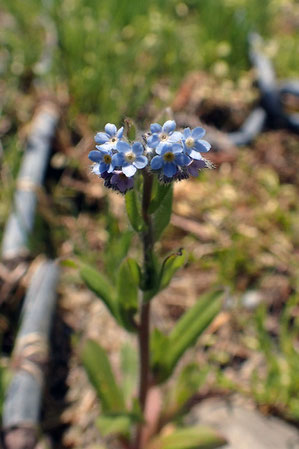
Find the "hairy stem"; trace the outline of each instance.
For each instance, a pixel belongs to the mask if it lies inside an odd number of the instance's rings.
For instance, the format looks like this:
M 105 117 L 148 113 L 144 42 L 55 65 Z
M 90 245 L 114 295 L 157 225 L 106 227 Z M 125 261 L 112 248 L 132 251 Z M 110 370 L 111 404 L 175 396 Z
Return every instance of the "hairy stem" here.
M 138 333 L 139 355 L 140 364 L 139 379 L 139 402 L 142 413 L 145 409 L 145 408 L 149 384 L 149 367 L 150 363 L 149 350 L 150 324 L 150 303 L 145 301 L 143 296 L 140 311 L 140 321 Z M 145 229 L 142 236 L 143 250 L 143 267 L 145 283 L 144 284 L 144 289 L 146 290 L 151 288 L 152 281 L 153 259 L 153 241 L 151 217 L 148 211 L 151 198 L 153 178 L 151 174 L 145 172 L 144 175 L 143 194 L 142 199 L 142 214 L 145 225 Z M 143 423 L 138 425 L 134 449 L 140 449 L 142 433 Z

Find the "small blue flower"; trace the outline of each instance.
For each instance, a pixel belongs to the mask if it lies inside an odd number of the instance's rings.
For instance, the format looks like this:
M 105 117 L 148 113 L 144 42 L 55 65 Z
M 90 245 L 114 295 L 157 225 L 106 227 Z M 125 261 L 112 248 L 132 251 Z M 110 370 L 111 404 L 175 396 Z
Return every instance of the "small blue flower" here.
M 100 174 L 104 173 L 106 171 L 109 173 L 113 171 L 112 158 L 112 151 L 108 150 L 103 150 L 102 147 L 98 146 L 97 148 L 101 151 L 94 150 L 90 152 L 88 156 L 91 161 L 96 163 L 98 165 L 98 169 L 96 169 L 96 171 L 98 170 Z
M 201 139 L 205 134 L 205 130 L 200 127 L 195 127 L 192 131 L 188 128 L 184 129 L 183 134 L 182 141 L 184 148 L 185 152 L 193 159 L 198 160 L 203 159 L 200 153 L 204 153 L 210 151 L 211 145 L 206 141 Z
M 151 124 L 150 127 L 152 135 L 147 139 L 147 145 L 151 148 L 155 148 L 157 153 L 160 154 L 162 150 L 162 148 L 165 143 L 172 144 L 179 142 L 182 138 L 182 133 L 175 131 L 176 125 L 175 121 L 171 120 L 167 120 L 162 127 L 157 123 Z
M 143 169 L 148 163 L 148 159 L 143 154 L 144 149 L 142 144 L 136 141 L 132 146 L 127 143 L 128 142 L 120 141 L 117 144 L 118 153 L 114 154 L 112 158 L 112 164 L 114 168 L 117 167 L 121 168 L 122 172 L 128 177 L 132 176 L 136 173 L 137 169 Z
M 95 137 L 94 139 L 96 143 L 100 145 L 103 149 L 108 150 L 116 149 L 117 142 L 122 138 L 124 129 L 122 126 L 118 131 L 117 128 L 114 124 L 109 123 L 105 125 L 105 133 L 103 132 L 98 132 Z
M 190 157 L 184 153 L 183 154 L 183 149 L 181 145 L 177 144 L 165 143 L 160 153 L 160 155 L 154 156 L 151 162 L 151 169 L 156 170 L 162 169 L 164 175 L 168 178 L 172 178 L 177 172 L 179 166 L 186 166 L 191 163 Z

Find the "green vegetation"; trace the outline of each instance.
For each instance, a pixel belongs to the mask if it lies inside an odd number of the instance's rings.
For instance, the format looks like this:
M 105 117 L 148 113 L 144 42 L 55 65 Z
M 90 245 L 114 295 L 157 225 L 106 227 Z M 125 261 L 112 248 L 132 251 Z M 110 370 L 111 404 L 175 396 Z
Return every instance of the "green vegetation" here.
M 142 124 L 171 103 L 185 76 L 192 71 L 205 71 L 221 85 L 230 80 L 236 83 L 250 72 L 247 42 L 248 31 L 258 31 L 265 39 L 264 50 L 274 63 L 278 78 L 299 76 L 299 58 L 295 57 L 299 44 L 299 34 L 295 32 L 299 13 L 298 1 L 292 0 L 150 0 L 110 1 L 72 0 L 2 0 L 0 8 L 1 18 L 0 41 L 0 133 L 3 149 L 0 153 L 0 241 L 9 211 L 22 153 L 26 126 L 39 99 L 49 92 L 57 97 L 64 111 L 62 129 L 68 135 L 58 138 L 58 147 L 72 151 L 64 152 L 68 174 L 86 186 L 88 161 L 76 145 L 82 137 L 89 137 L 108 121 L 119 123 L 128 115 Z M 172 227 L 165 237 L 164 253 L 177 244 L 185 247 L 195 265 L 196 272 L 206 276 L 205 284 L 228 286 L 233 305 L 229 325 L 231 332 L 227 340 L 218 334 L 205 337 L 206 363 L 201 366 L 202 371 L 213 368 L 217 385 L 239 390 L 251 396 L 260 404 L 288 418 L 299 419 L 298 384 L 298 254 L 299 234 L 298 175 L 292 172 L 293 162 L 298 155 L 298 141 L 293 136 L 268 133 L 249 149 L 241 150 L 236 160 L 203 175 L 199 181 L 194 196 L 189 192 L 180 195 L 181 185 L 177 187 L 176 213 L 199 222 L 208 238 L 203 240 L 195 234 L 187 235 Z M 103 195 L 61 183 L 58 176 L 47 185 L 48 192 L 43 192 L 33 247 L 33 254 L 48 250 L 43 239 L 50 235 L 55 254 L 69 256 L 67 245 L 88 264 L 98 262 L 112 279 L 127 252 L 132 236 L 130 230 L 125 235 L 114 219 L 115 210 L 109 211 Z M 257 352 L 263 362 L 254 364 L 249 376 L 238 383 L 226 373 L 226 368 L 234 365 L 234 351 L 216 344 L 217 339 L 228 344 L 238 338 L 248 360 Z M 266 305 L 254 311 L 244 311 L 242 296 L 249 290 L 258 291 Z M 264 147 L 276 155 L 276 161 L 282 159 L 281 171 L 273 158 L 265 157 Z M 105 212 L 99 217 L 95 214 L 100 207 Z M 106 247 L 113 248 L 103 257 Z

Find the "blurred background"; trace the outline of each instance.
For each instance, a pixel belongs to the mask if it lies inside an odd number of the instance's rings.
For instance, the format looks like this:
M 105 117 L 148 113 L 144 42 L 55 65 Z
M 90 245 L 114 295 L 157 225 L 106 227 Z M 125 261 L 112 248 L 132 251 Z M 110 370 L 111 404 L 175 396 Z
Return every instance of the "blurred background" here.
M 0 6 L 0 179 L 0 242 L 12 207 L 17 175 L 34 117 L 45 102 L 55 105 L 59 118 L 44 184 L 37 192 L 38 202 L 34 230 L 29 239 L 30 262 L 43 255 L 50 257 L 76 258 L 96 264 L 112 277 L 133 236 L 127 228 L 122 196 L 105 191 L 101 181 L 89 173 L 88 153 L 93 147 L 93 137 L 108 121 L 120 126 L 126 117 L 132 117 L 143 130 L 154 120 L 162 120 L 164 108 L 171 107 L 181 126 L 208 125 L 211 133 L 236 131 L 259 102 L 260 94 L 256 81 L 256 73 L 249 60 L 248 36 L 251 31 L 262 36 L 261 50 L 272 64 L 278 80 L 299 78 L 299 3 L 295 0 L 132 0 L 128 1 L 112 0 L 2 0 Z M 202 292 L 219 285 L 228 289 L 228 305 L 212 331 L 205 335 L 196 351 L 202 375 L 211 391 L 238 392 L 261 408 L 262 412 L 275 414 L 299 424 L 299 342 L 298 338 L 299 322 L 299 217 L 298 186 L 299 182 L 298 135 L 286 129 L 273 129 L 270 122 L 250 145 L 236 148 L 226 143 L 226 151 L 211 151 L 208 156 L 216 169 L 200 173 L 199 178 L 176 184 L 173 220 L 158 249 L 162 256 L 183 246 L 189 253 L 189 263 L 177 276 L 171 287 L 155 300 L 154 319 L 165 331 Z M 45 429 L 59 429 L 60 441 L 69 447 L 87 447 L 94 434 L 83 430 L 92 426 L 93 412 L 92 394 L 70 340 L 72 335 L 98 337 L 114 358 L 125 338 L 96 299 L 84 288 L 75 270 L 65 269 L 59 286 L 57 356 L 53 363 L 61 367 L 62 377 L 57 379 L 65 385 L 58 395 L 65 395 L 63 405 L 50 395 Z M 8 288 L 3 277 L 0 285 L 3 293 L 0 325 L 4 334 L 3 356 L 8 357 L 12 348 L 18 321 L 15 311 L 22 296 L 22 288 Z M 299 98 L 285 96 L 284 109 L 290 112 L 299 112 Z M 69 343 L 61 348 L 58 341 L 65 337 Z M 82 393 L 91 400 L 82 401 Z M 133 251 L 138 254 L 137 241 Z

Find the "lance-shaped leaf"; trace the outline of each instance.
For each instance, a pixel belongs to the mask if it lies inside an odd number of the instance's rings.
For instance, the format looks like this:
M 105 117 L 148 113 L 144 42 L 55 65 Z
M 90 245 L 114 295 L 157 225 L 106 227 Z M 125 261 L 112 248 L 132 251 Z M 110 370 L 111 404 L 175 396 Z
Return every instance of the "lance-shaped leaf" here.
M 153 342 L 152 346 L 153 354 L 152 358 L 153 362 L 153 368 L 158 382 L 164 382 L 171 374 L 180 358 L 188 348 L 195 344 L 198 338 L 205 330 L 221 310 L 223 291 L 218 290 L 202 296 L 193 307 L 186 311 L 177 323 L 168 337 L 165 337 L 163 352 L 159 349 L 158 344 Z
M 165 197 L 169 192 L 172 188 L 172 187 L 171 183 L 167 184 L 162 184 L 158 181 L 156 177 L 154 178 L 153 189 L 153 197 L 150 204 L 149 209 L 149 213 L 151 214 L 155 212 L 163 201 Z
M 184 265 L 186 258 L 186 252 L 182 249 L 181 249 L 176 253 L 172 254 L 165 259 L 162 265 L 160 277 L 160 283 L 159 290 L 166 288 L 169 284 L 176 271 Z
M 115 290 L 111 283 L 102 274 L 92 267 L 88 265 L 83 265 L 80 270 L 80 274 L 82 279 L 86 284 L 88 288 L 96 294 L 105 304 L 113 316 L 118 320 L 117 311 L 117 306 L 115 298 Z
M 195 344 L 198 338 L 205 330 L 221 310 L 223 298 L 223 291 L 218 290 L 202 296 L 193 307 L 186 311 L 174 327 L 169 337 L 169 349 L 167 357 L 167 360 L 170 371 L 172 371 L 180 358 L 188 348 Z
M 184 366 L 177 379 L 173 387 L 169 392 L 169 398 L 167 402 L 167 407 L 164 412 L 167 416 L 168 414 L 175 415 L 182 414 L 186 412 L 185 406 L 188 400 L 199 391 L 200 386 L 203 385 L 209 372 L 209 368 L 205 365 L 204 369 L 198 365 L 198 363 L 193 362 Z
M 125 196 L 125 199 L 127 214 L 132 227 L 136 232 L 138 232 L 142 231 L 144 224 L 143 219 L 141 213 L 140 205 L 138 202 L 137 194 L 135 190 L 135 189 L 128 191 Z
M 159 330 L 155 327 L 151 334 L 150 344 L 151 354 L 151 369 L 154 375 L 157 382 L 161 382 L 167 378 L 169 374 L 169 370 L 167 364 L 164 363 L 165 355 L 168 351 L 169 343 L 169 338 Z
M 155 211 L 152 215 L 154 240 L 157 241 L 169 223 L 170 221 L 172 210 L 172 206 L 173 190 L 172 185 L 170 187 L 159 204 L 159 205 Z
M 136 261 L 131 258 L 126 258 L 121 265 L 119 270 L 117 282 L 117 303 L 119 311 L 120 318 L 123 324 L 127 330 L 132 331 L 136 331 L 136 326 L 134 322 L 134 316 L 137 311 L 138 305 L 138 295 L 140 280 L 140 270 L 138 265 Z
M 109 360 L 105 351 L 98 343 L 92 340 L 88 340 L 85 344 L 81 353 L 81 358 L 90 381 L 96 391 L 97 395 L 101 402 L 102 410 L 105 412 L 125 412 L 125 408 L 124 399 L 121 391 L 116 382 Z
M 214 449 L 223 446 L 226 442 L 224 438 L 211 428 L 207 427 L 199 426 L 201 427 L 192 427 L 174 430 L 171 434 L 159 436 L 150 442 L 146 449 Z
M 125 400 L 129 401 L 132 397 L 136 387 L 138 376 L 138 361 L 137 350 L 133 346 L 127 343 L 122 346 L 121 353 L 121 360 L 122 382 L 122 389 Z

